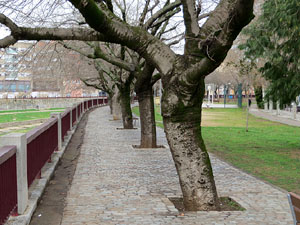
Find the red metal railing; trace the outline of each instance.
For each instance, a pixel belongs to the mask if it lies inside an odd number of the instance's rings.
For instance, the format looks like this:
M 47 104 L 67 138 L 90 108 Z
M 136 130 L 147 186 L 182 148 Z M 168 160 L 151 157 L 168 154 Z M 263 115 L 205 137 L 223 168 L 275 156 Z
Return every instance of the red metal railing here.
M 31 185 L 35 178 L 39 176 L 42 168 L 51 158 L 52 153 L 58 149 L 58 122 L 57 118 L 51 118 L 40 126 L 35 128 L 27 133 L 27 174 L 28 186 Z M 16 146 L 6 146 L 1 148 L 0 149 L 0 225 L 6 221 L 9 215 L 17 209 L 17 190 L 16 157 Z M 70 128 L 70 117 L 72 112 L 72 123 L 76 123 L 76 108 L 78 113 L 78 118 L 82 113 L 82 103 L 85 109 L 87 109 L 94 105 L 107 104 L 107 98 L 102 98 L 100 99 L 92 99 L 79 104 L 70 111 L 62 114 L 62 141 Z
M 72 109 L 72 124 L 74 125 L 76 121 L 76 107 Z
M 68 134 L 67 133 L 70 129 L 70 119 L 71 119 L 70 115 L 72 112 L 73 111 L 68 111 L 63 114 L 62 115 L 61 121 L 62 129 L 61 136 L 62 134 L 62 141 L 64 141 L 64 137 Z M 76 111 L 76 108 L 75 109 Z
M 92 106 L 92 100 L 88 100 L 88 108 L 91 108 Z
M 78 106 L 78 110 L 79 108 L 78 113 L 78 119 L 80 117 L 82 113 L 82 108 L 83 110 L 82 106 L 83 108 L 83 103 L 80 103 Z
M 51 118 L 40 126 L 32 130 L 27 133 L 27 172 L 28 186 L 30 186 L 36 177 L 40 175 L 41 170 L 45 163 L 51 159 L 52 153 L 58 149 L 58 125 L 57 118 Z
M 94 106 L 98 105 L 98 100 L 96 99 L 93 100 L 93 104 Z
M 17 211 L 17 182 L 16 159 L 16 146 L 5 146 L 0 148 L 0 225 L 4 224 L 7 219 L 11 213 Z

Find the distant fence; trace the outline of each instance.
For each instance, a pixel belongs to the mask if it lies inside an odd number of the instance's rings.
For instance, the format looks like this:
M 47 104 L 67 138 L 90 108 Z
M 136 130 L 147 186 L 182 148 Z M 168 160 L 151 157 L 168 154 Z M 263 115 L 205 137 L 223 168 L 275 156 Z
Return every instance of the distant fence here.
M 25 134 L 10 134 L 0 137 L 0 144 L 6 146 L 0 147 L 0 225 L 4 224 L 10 215 L 15 214 L 23 214 L 28 204 L 28 189 L 35 179 L 41 178 L 41 171 L 47 162 L 51 160 L 51 156 L 53 152 L 61 150 L 64 141 L 69 131 L 73 130 L 74 126 L 78 123 L 84 112 L 92 108 L 103 105 L 107 105 L 108 101 L 106 97 L 101 98 L 86 100 L 71 107 L 61 114 L 62 113 L 53 113 L 51 118 L 44 123 Z
M 99 98 L 79 97 L 51 97 L 47 98 L 0 98 L 0 110 L 15 110 L 39 108 L 39 109 L 52 108 L 61 108 L 70 107 L 74 104 L 76 104 L 83 101 L 92 100 L 94 101 Z M 101 98 L 105 98 L 107 97 L 103 97 Z

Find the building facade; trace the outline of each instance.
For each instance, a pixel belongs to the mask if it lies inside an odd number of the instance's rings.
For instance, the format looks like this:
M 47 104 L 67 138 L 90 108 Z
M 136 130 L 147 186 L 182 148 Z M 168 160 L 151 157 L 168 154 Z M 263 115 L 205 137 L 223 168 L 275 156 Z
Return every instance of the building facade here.
M 79 66 L 81 58 L 78 54 L 73 53 L 64 50 L 62 46 L 58 45 L 57 42 L 45 41 L 41 42 L 19 42 L 12 46 L 4 49 L 0 49 L 0 98 L 20 98 L 43 97 L 78 97 L 97 96 L 99 91 L 89 87 L 86 87 L 83 82 L 81 82 L 79 74 Z

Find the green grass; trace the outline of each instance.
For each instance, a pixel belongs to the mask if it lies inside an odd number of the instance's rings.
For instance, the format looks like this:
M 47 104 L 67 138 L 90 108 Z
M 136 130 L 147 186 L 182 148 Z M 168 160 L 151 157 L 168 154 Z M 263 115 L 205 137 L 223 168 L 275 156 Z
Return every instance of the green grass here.
M 45 109 L 48 110 L 64 110 L 66 108 L 48 108 L 50 109 Z
M 155 106 L 155 114 L 156 126 L 163 128 L 162 116 L 161 115 L 159 112 L 160 112 L 160 108 L 159 106 Z M 134 108 L 133 106 L 132 111 L 135 115 L 140 116 L 139 109 L 139 107 L 137 106 L 135 107 Z
M 25 112 L 38 111 L 37 109 L 28 109 L 24 110 L 6 110 L 0 111 L 0 115 L 2 113 L 6 113 L 21 112 Z
M 284 189 L 290 191 L 300 194 L 300 128 L 269 121 L 249 115 L 249 132 L 245 132 L 246 118 L 246 112 L 241 109 L 204 109 L 202 121 L 202 135 L 208 150 L 216 155 L 220 158 L 245 171 Z M 162 119 L 158 115 L 156 119 Z
M 36 127 L 37 126 L 34 126 L 26 128 L 15 130 L 14 130 L 6 132 L 0 133 L 0 137 L 1 136 L 11 133 L 26 133 Z
M 15 113 L 3 115 L 0 115 L 0 123 L 15 122 L 31 120 L 40 119 L 49 118 L 52 112 L 26 112 L 22 113 Z M 60 112 L 62 111 L 58 111 L 56 112 Z

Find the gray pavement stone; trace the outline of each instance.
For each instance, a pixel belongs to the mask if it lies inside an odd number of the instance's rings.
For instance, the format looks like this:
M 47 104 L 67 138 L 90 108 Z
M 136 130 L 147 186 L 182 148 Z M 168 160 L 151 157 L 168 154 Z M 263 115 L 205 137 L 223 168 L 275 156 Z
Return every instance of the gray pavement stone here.
M 121 125 L 121 121 L 110 121 L 109 107 L 102 107 L 90 113 L 80 157 L 70 190 L 67 197 L 62 224 L 66 225 L 73 224 L 128 224 L 132 225 L 151 224 L 168 224 L 172 225 L 183 224 L 201 224 L 205 225 L 212 224 L 236 224 L 240 225 L 245 224 L 261 225 L 274 224 L 292 224 L 292 219 L 287 199 L 286 193 L 249 175 L 244 173 L 211 155 L 212 163 L 219 196 L 230 196 L 244 207 L 247 211 L 231 212 L 190 212 L 181 217 L 167 197 L 174 196 L 181 196 L 179 182 L 169 149 L 152 149 L 144 150 L 131 148 L 139 143 L 139 130 L 117 130 Z M 167 145 L 163 130 L 158 128 L 158 144 Z

